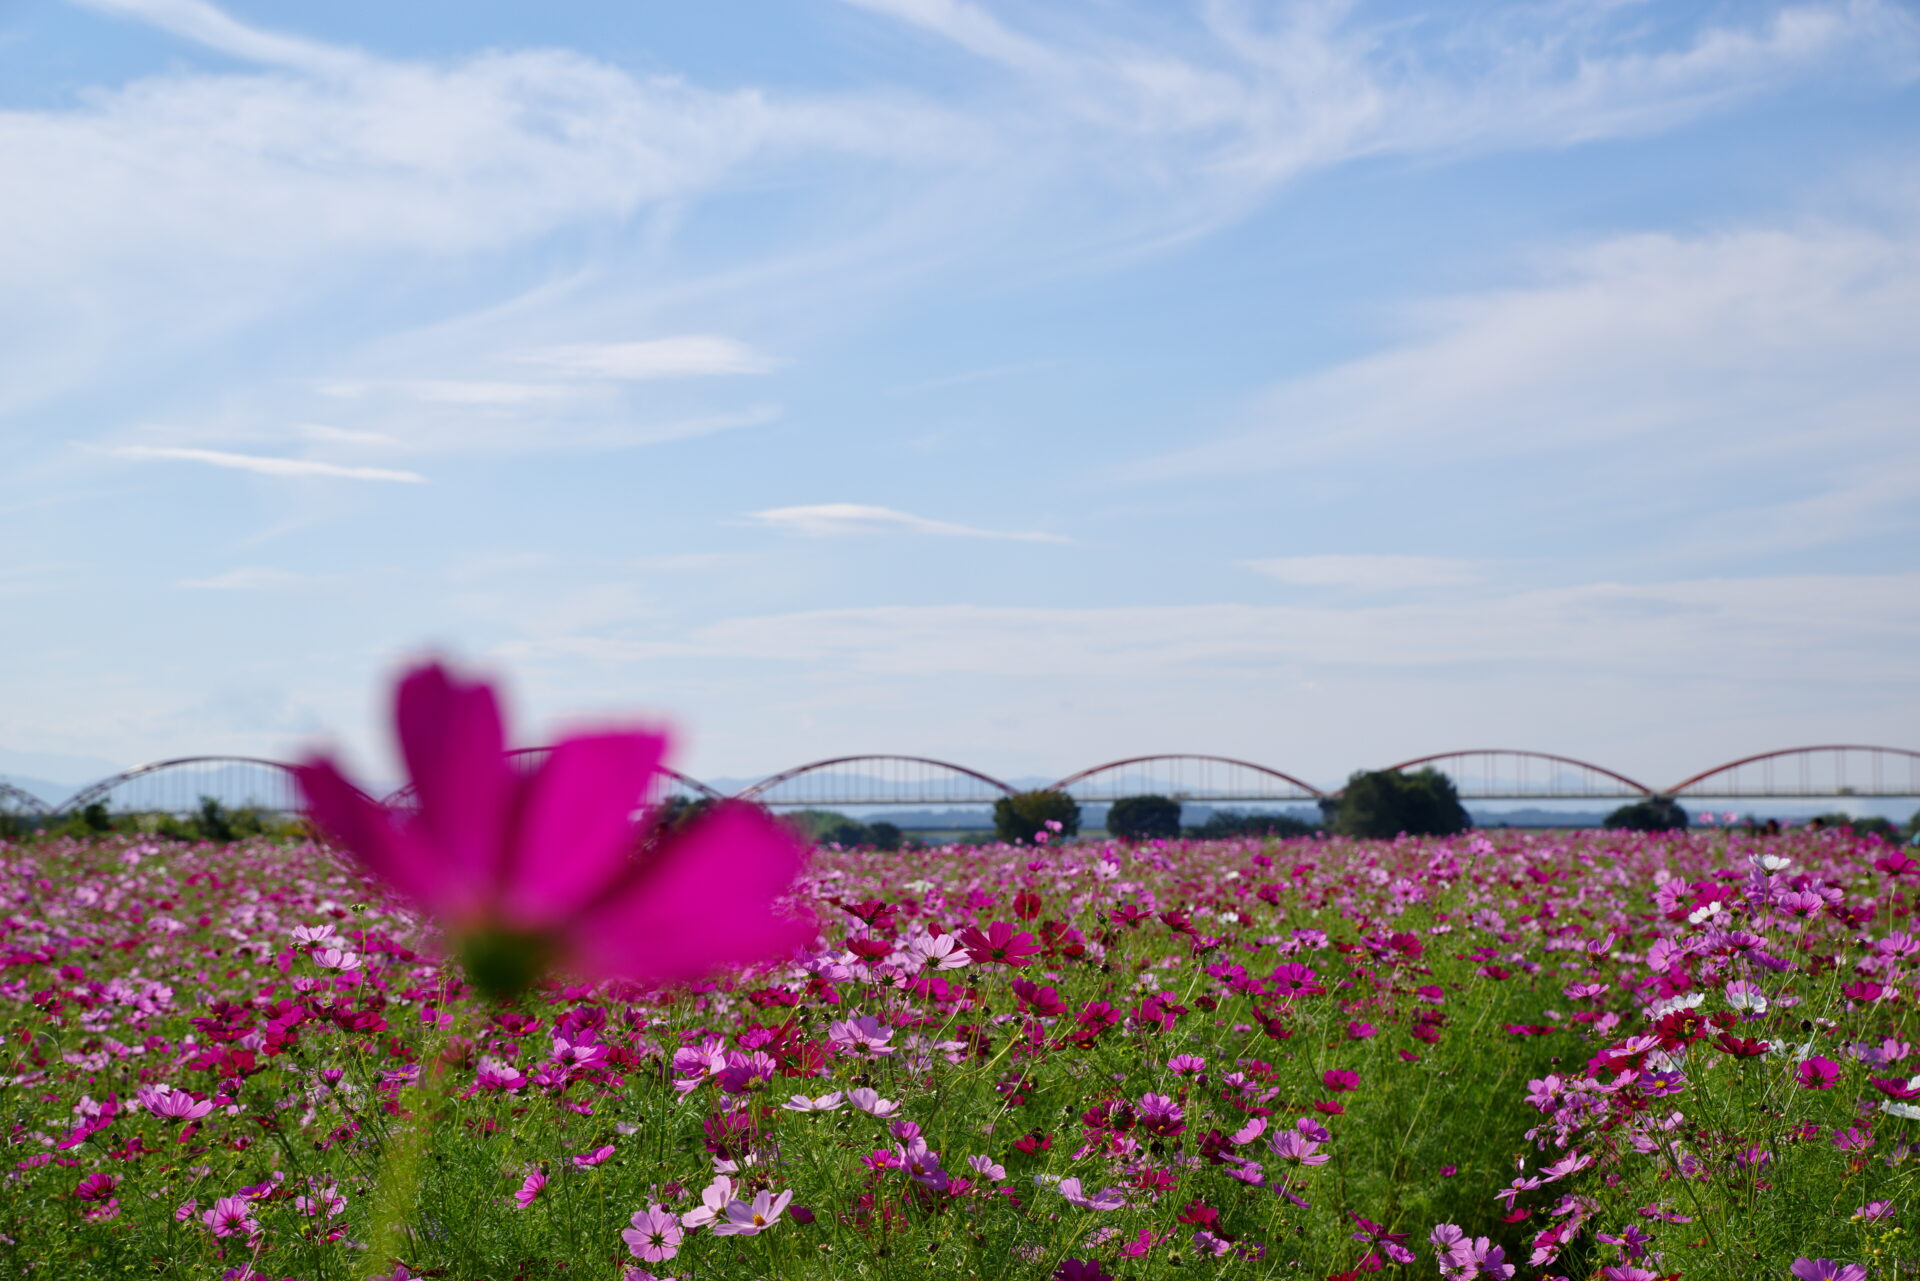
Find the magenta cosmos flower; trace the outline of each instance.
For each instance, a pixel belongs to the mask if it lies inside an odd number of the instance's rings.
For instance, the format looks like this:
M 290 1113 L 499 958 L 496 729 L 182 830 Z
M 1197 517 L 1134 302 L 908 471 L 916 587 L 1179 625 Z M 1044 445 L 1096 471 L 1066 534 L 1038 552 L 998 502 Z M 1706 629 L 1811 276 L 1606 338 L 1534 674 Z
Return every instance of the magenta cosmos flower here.
M 1014 967 L 1025 967 L 1042 949 L 1029 933 L 1016 931 L 1006 922 L 993 922 L 984 931 L 976 926 L 961 930 L 956 937 L 975 964 L 996 963 Z
M 398 815 L 353 786 L 329 758 L 315 757 L 296 770 L 314 821 L 376 876 L 438 919 L 453 935 L 475 984 L 494 995 L 522 990 L 553 964 L 594 977 L 661 983 L 692 979 L 724 967 L 775 959 L 812 940 L 814 925 L 775 908 L 803 865 L 804 849 L 779 824 L 750 804 L 721 802 L 690 822 L 667 828 L 634 818 L 660 774 L 668 740 L 660 733 L 636 729 L 578 735 L 559 742 L 531 775 L 517 776 L 505 754 L 504 726 L 494 690 L 484 682 L 462 683 L 436 663 L 406 672 L 396 691 L 396 729 L 418 802 L 417 814 Z

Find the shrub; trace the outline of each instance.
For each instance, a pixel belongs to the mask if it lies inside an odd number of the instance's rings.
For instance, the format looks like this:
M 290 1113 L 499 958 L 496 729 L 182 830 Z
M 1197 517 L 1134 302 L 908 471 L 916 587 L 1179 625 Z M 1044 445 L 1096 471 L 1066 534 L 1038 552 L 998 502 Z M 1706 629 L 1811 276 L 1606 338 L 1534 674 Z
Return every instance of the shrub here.
M 1684 809 L 1670 797 L 1658 796 L 1621 806 L 1611 813 L 1603 823 L 1605 828 L 1652 832 L 1685 830 L 1689 824 L 1689 817 Z
M 1180 828 L 1181 806 L 1179 802 L 1165 796 L 1149 794 L 1119 798 L 1110 806 L 1105 826 L 1110 835 L 1123 840 L 1168 839 L 1179 836 Z
M 1185 836 L 1197 839 L 1225 839 L 1237 837 L 1258 836 L 1289 838 L 1309 835 L 1319 830 L 1319 826 L 1289 815 L 1279 814 L 1252 814 L 1229 810 L 1215 812 L 1204 823 L 1186 828 Z

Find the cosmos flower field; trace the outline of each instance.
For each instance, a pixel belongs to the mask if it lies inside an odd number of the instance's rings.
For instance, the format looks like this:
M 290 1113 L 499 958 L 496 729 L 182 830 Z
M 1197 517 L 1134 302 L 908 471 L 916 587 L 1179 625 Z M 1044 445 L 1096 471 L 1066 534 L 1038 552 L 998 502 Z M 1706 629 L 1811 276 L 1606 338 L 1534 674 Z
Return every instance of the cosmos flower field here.
M 169 844 L 126 837 L 0 844 L 0 984 L 7 1174 L 0 1186 L 0 1274 L 68 1278 L 935 1278 L 1549 1277 L 1920 1278 L 1914 1204 L 1920 1149 L 1918 864 L 1894 847 L 1841 830 L 1766 838 L 1699 830 L 1685 835 L 1487 832 L 1446 839 L 1182 842 L 816 851 L 800 891 L 822 930 L 798 960 L 666 989 L 550 980 L 503 1001 L 477 995 L 433 929 L 325 844 Z M 409 1202 L 377 1224 L 396 1161 L 416 1168 Z

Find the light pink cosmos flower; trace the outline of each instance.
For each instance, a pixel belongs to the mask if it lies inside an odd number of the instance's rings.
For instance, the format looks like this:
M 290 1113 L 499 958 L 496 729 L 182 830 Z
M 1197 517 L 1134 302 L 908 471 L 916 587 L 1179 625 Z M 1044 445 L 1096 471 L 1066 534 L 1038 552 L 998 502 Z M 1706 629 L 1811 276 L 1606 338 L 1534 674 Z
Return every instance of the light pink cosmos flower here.
M 715 1223 L 725 1211 L 731 1200 L 734 1185 L 732 1179 L 723 1175 L 717 1177 L 702 1193 L 702 1206 L 681 1215 L 681 1224 L 688 1229 L 695 1229 Z
M 844 1105 L 845 1099 L 840 1092 L 831 1092 L 822 1096 L 812 1097 L 801 1094 L 795 1094 L 785 1103 L 781 1105 L 784 1109 L 804 1113 L 812 1113 L 837 1111 Z
M 1084 1191 L 1080 1178 L 1074 1177 L 1061 1180 L 1057 1189 L 1067 1201 L 1077 1207 L 1097 1211 L 1110 1211 L 1124 1207 L 1126 1203 L 1123 1193 L 1118 1189 L 1109 1187 L 1096 1194 L 1088 1194 Z
M 874 1016 L 860 1016 L 854 1019 L 830 1022 L 828 1033 L 830 1041 L 843 1052 L 866 1057 L 878 1057 L 892 1054 L 895 1048 L 889 1043 L 895 1031 L 883 1025 Z
M 359 968 L 362 959 L 359 954 L 347 949 L 324 947 L 313 951 L 311 955 L 315 963 L 322 968 L 349 971 Z
M 1003 1182 L 1007 1177 L 1005 1168 L 986 1156 L 976 1155 L 968 1158 L 968 1165 L 976 1174 L 992 1182 Z
M 793 1194 L 790 1190 L 783 1192 L 776 1198 L 768 1191 L 764 1189 L 757 1193 L 750 1204 L 737 1199 L 729 1202 L 726 1208 L 724 1221 L 715 1223 L 713 1230 L 716 1235 L 755 1235 L 769 1228 L 785 1210 L 792 1199 Z
M 645 1262 L 658 1262 L 671 1259 L 677 1255 L 684 1233 L 681 1223 L 661 1206 L 656 1204 L 631 1216 L 632 1227 L 621 1231 L 621 1237 L 627 1242 L 631 1255 Z
M 899 1102 L 882 1099 L 872 1088 L 860 1087 L 847 1092 L 846 1097 L 847 1102 L 856 1109 L 880 1119 L 885 1119 L 896 1115 L 900 1106 Z
M 663 983 L 692 979 L 724 967 L 785 956 L 814 938 L 814 923 L 784 915 L 775 906 L 805 862 L 805 849 L 782 825 L 745 803 L 721 803 L 683 826 L 636 828 L 633 813 L 657 787 L 668 740 L 660 733 L 634 729 L 578 735 L 561 740 L 530 776 L 518 777 L 506 758 L 504 729 L 496 695 L 486 683 L 462 683 L 436 663 L 406 672 L 396 692 L 396 729 L 419 805 L 416 815 L 396 815 L 349 782 L 330 758 L 315 757 L 295 770 L 313 820 L 375 875 L 440 920 L 456 937 L 475 983 L 495 995 L 523 989 L 551 962 L 593 976 Z
M 972 963 L 971 954 L 961 946 L 954 936 L 946 934 L 929 935 L 921 934 L 909 939 L 907 945 L 907 963 L 915 969 L 950 969 L 966 967 Z
M 1315 1166 L 1326 1164 L 1330 1159 L 1330 1155 L 1320 1151 L 1321 1142 L 1310 1139 L 1297 1129 L 1280 1130 L 1268 1138 L 1268 1147 L 1278 1157 L 1305 1165 Z
M 197 1120 L 211 1114 L 214 1105 L 209 1101 L 195 1100 L 192 1095 L 168 1085 L 160 1084 L 140 1087 L 135 1096 L 138 1103 L 156 1117 L 180 1120 Z

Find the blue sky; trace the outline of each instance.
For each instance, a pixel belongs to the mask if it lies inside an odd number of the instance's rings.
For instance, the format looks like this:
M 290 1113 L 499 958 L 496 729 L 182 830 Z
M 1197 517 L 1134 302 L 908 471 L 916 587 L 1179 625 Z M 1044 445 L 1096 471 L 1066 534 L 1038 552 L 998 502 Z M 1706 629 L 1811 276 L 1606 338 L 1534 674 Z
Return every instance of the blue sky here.
M 1317 778 L 1449 747 L 1532 746 L 1659 778 L 1796 742 L 1920 741 L 1920 8 L 1898 1 L 1449 3 L 857 0 L 409 4 L 95 0 L 0 6 L 0 432 L 0 608 L 6 616 L 0 770 L 68 780 L 167 754 L 224 751 L 285 755 L 324 738 L 378 761 L 386 674 L 404 657 L 437 648 L 509 678 L 530 740 L 567 721 L 639 713 L 679 725 L 688 772 L 743 777 L 846 751 L 930 753 L 1006 775 L 1050 775 L 1135 752 L 1206 750 Z

